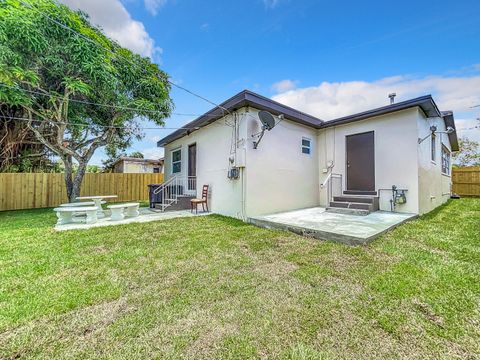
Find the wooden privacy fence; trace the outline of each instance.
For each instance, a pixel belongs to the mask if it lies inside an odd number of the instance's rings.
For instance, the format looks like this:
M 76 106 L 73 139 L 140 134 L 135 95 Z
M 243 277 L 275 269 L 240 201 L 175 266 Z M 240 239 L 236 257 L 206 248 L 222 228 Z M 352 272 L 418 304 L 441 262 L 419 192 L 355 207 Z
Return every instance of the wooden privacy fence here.
M 52 207 L 68 202 L 63 173 L 0 173 L 0 211 L 7 210 L 26 209 Z M 137 200 L 148 200 L 148 184 L 163 183 L 163 174 L 153 173 L 132 173 L 128 174 L 118 173 L 86 173 L 82 183 L 81 192 L 81 196 L 96 195 L 118 195 L 118 199 L 112 199 L 113 201 L 118 202 Z
M 453 192 L 461 196 L 465 196 L 480 197 L 480 167 L 465 167 L 461 168 L 453 168 L 452 172 Z

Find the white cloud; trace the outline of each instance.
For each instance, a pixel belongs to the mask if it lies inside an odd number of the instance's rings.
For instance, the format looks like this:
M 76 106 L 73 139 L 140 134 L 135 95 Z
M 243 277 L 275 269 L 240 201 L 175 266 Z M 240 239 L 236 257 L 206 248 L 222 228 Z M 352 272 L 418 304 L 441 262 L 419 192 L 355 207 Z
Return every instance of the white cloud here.
M 150 136 L 146 139 L 151 142 L 156 143 L 161 139 L 162 139 L 162 137 L 157 135 L 153 135 L 155 136 Z
M 462 119 L 456 118 L 455 121 L 458 137 L 466 137 L 472 140 L 479 141 L 480 143 L 480 129 L 476 126 L 480 126 L 480 121 L 477 119 L 471 118 L 473 119 Z
M 149 159 L 158 159 L 164 156 L 164 148 L 152 147 L 150 148 L 146 148 L 141 150 L 141 151 L 144 155 L 144 158 Z
M 75 10 L 80 9 L 88 14 L 93 24 L 100 26 L 108 36 L 116 40 L 123 46 L 141 55 L 152 58 L 161 53 L 161 48 L 157 47 L 154 40 L 147 32 L 142 22 L 132 19 L 130 14 L 119 0 L 60 0 L 60 2 L 65 4 Z
M 398 76 L 390 77 L 370 82 L 364 81 L 330 82 L 324 82 L 317 86 L 289 90 L 277 95 L 273 96 L 274 100 L 316 116 L 324 120 L 328 120 L 389 104 L 388 93 L 397 92 L 396 102 L 431 93 L 441 110 L 452 110 L 456 112 L 469 112 L 468 117 L 474 117 L 474 112 L 470 107 L 480 103 L 480 75 L 467 77 L 456 77 L 434 76 L 420 77 Z
M 157 15 L 159 9 L 164 6 L 167 1 L 168 0 L 144 0 L 144 4 L 146 9 L 150 14 L 154 16 Z
M 292 90 L 296 88 L 296 83 L 297 82 L 287 79 L 276 82 L 271 87 L 275 92 L 280 93 L 286 92 Z

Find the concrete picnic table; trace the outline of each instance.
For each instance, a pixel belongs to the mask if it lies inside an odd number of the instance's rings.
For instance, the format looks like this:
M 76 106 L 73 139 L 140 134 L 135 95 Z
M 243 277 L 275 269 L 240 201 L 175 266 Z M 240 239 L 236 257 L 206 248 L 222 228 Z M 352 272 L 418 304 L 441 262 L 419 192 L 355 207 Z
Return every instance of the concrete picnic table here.
M 106 199 L 111 199 L 119 197 L 116 195 L 97 195 L 95 196 L 80 196 L 75 198 L 78 200 L 92 200 L 97 208 L 97 217 L 100 218 L 104 218 L 105 216 L 101 205 L 103 200 Z

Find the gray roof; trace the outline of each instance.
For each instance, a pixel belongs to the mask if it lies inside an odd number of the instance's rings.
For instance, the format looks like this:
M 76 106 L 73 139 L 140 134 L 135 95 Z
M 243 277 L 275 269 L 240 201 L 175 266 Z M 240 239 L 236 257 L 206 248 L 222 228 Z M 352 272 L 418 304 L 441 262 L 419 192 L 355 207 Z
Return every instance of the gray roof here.
M 396 103 L 382 107 L 373 109 L 359 113 L 339 118 L 329 121 L 323 123 L 321 128 L 325 128 L 362 120 L 373 117 L 388 114 L 394 112 L 403 110 L 414 107 L 418 107 L 422 110 L 426 117 L 443 117 L 446 127 L 451 127 L 455 128 L 454 120 L 452 111 L 448 111 L 440 112 L 431 95 L 426 95 L 420 97 Z M 454 133 L 448 134 L 452 150 L 453 151 L 459 151 L 457 133 L 453 132 Z
M 447 127 L 451 127 L 455 129 L 456 129 L 454 119 L 453 112 L 451 111 L 442 111 L 442 116 L 444 120 L 446 128 Z M 448 135 L 452 151 L 459 151 L 459 146 L 458 139 L 456 131 Z
M 419 107 L 427 117 L 443 117 L 446 126 L 455 127 L 453 115 L 452 111 L 440 112 L 431 95 L 427 95 L 381 107 L 328 121 L 324 121 L 315 117 L 281 104 L 275 101 L 255 93 L 248 90 L 244 90 L 219 105 L 229 111 L 233 111 L 245 106 L 251 106 L 257 109 L 268 111 L 277 116 L 282 114 L 289 120 L 318 129 L 326 128 L 362 120 L 403 110 L 414 107 Z M 211 110 L 164 138 L 157 142 L 157 146 L 161 147 L 182 137 L 221 118 L 225 115 L 225 111 L 218 107 L 216 107 Z M 458 152 L 458 141 L 456 131 L 448 136 L 453 150 Z
M 219 105 L 229 111 L 234 111 L 245 106 L 251 106 L 261 110 L 265 110 L 275 115 L 283 114 L 289 120 L 305 125 L 317 128 L 324 122 L 315 117 L 279 103 L 275 101 L 255 93 L 248 90 L 244 90 Z M 187 124 L 181 129 L 179 129 L 157 142 L 157 146 L 161 147 L 190 133 L 198 129 L 216 121 L 226 115 L 225 111 L 219 107 L 215 107 L 201 116 Z
M 420 97 L 400 102 L 377 108 L 362 112 L 328 121 L 322 127 L 329 127 L 343 124 L 366 119 L 371 117 L 383 115 L 402 110 L 419 106 L 427 117 L 441 117 L 441 114 L 431 95 L 426 95 Z

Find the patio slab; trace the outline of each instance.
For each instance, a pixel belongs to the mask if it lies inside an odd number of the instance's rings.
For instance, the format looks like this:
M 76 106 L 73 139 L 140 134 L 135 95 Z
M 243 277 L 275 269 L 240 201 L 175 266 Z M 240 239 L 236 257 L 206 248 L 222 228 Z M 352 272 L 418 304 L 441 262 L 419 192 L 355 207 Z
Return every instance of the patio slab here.
M 280 229 L 290 231 L 305 236 L 313 237 L 324 240 L 330 240 L 340 242 L 349 245 L 361 245 L 369 242 L 391 229 L 409 220 L 416 218 L 417 214 L 410 214 L 381 211 L 376 211 L 365 216 L 341 214 L 328 212 L 322 207 L 310 208 L 249 218 L 248 222 L 258 226 L 269 228 Z
M 154 221 L 158 221 L 182 217 L 187 217 L 208 215 L 212 213 L 203 213 L 193 214 L 188 210 L 184 210 L 164 212 L 157 212 L 144 207 L 139 209 L 140 215 L 137 217 L 131 218 L 127 218 L 117 221 L 112 221 L 110 218 L 110 210 L 105 210 L 106 217 L 99 219 L 95 224 L 85 224 L 84 217 L 77 217 L 76 221 L 73 223 L 62 225 L 55 225 L 55 230 L 60 231 L 70 230 L 87 229 L 97 227 L 110 226 L 133 223 L 141 223 Z

